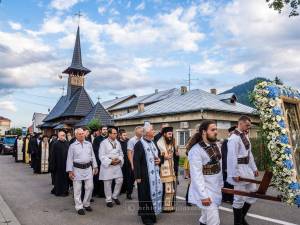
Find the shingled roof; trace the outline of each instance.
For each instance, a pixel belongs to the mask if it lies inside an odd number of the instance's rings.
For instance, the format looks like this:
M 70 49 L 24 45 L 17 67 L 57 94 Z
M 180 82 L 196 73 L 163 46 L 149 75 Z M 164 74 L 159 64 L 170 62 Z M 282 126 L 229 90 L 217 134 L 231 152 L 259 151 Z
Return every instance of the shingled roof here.
M 54 107 L 48 115 L 43 121 L 46 122 L 50 122 L 48 121 L 54 120 L 60 117 L 71 116 L 85 116 L 90 112 L 94 105 L 88 94 L 84 88 L 85 87 L 81 87 L 76 90 L 76 91 L 72 97 L 68 99 L 68 96 L 62 96 Z
M 237 102 L 233 104 L 227 103 L 222 101 L 218 95 L 215 95 L 199 89 L 196 89 L 181 95 L 174 95 L 165 99 L 147 106 L 145 108 L 143 112 L 138 112 L 138 110 L 132 112 L 119 117 L 115 119 L 115 121 L 122 120 L 150 117 L 163 115 L 184 113 L 200 111 L 200 110 L 217 111 L 227 112 L 234 113 L 251 114 L 255 114 L 255 109 Z
M 79 127 L 86 126 L 94 119 L 99 119 L 102 125 L 113 125 L 113 121 L 110 115 L 109 114 L 100 103 L 101 102 L 97 102 L 97 103 L 85 117 L 74 126 Z
M 78 25 L 77 31 L 75 43 L 75 47 L 74 48 L 72 62 L 70 66 L 65 70 L 64 69 L 63 73 L 70 74 L 79 74 L 83 73 L 84 75 L 92 71 L 83 66 L 82 61 L 81 52 L 80 35 L 80 29 Z

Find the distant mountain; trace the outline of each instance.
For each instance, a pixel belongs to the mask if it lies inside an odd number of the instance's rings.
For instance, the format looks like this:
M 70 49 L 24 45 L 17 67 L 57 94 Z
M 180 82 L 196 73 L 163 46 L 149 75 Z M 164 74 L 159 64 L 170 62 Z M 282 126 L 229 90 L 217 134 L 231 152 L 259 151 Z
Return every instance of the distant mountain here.
M 269 79 L 258 77 L 259 78 L 255 78 L 249 81 L 236 86 L 224 92 L 223 93 L 223 94 L 228 93 L 235 93 L 238 99 L 238 102 L 243 104 L 246 105 L 253 107 L 254 106 L 250 103 L 249 94 L 249 93 L 253 91 L 255 86 L 258 82 L 265 81 L 270 81 Z

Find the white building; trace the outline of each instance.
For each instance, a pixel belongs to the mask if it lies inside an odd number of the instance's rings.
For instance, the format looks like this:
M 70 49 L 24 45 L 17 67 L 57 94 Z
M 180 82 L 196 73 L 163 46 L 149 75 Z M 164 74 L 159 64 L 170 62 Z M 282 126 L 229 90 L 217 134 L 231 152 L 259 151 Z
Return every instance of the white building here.
M 41 129 L 37 127 L 43 123 L 42 120 L 43 122 L 44 118 L 49 114 L 37 113 L 35 112 L 33 115 L 32 122 L 33 132 L 37 132 L 35 133 L 41 132 Z

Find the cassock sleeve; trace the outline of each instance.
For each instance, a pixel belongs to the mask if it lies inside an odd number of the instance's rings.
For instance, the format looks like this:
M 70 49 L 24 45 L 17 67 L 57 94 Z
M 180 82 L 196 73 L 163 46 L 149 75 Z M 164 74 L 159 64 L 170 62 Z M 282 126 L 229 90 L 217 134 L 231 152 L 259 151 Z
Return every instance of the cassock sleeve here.
M 141 167 L 142 155 L 143 147 L 140 141 L 136 143 L 134 147 L 133 161 L 134 169 L 134 175 L 135 179 L 141 179 Z
M 177 178 L 178 176 L 179 162 L 180 157 L 178 156 L 180 155 L 176 155 L 176 151 L 175 149 L 173 157 L 174 163 L 174 171 Z
M 74 153 L 73 144 L 71 144 L 68 151 L 67 162 L 66 168 L 66 172 L 69 172 L 73 171 L 73 161 Z
M 120 143 L 119 142 L 117 143 L 119 150 L 119 154 L 118 159 L 121 160 L 121 166 L 123 166 L 124 162 L 124 156 L 122 148 Z
M 207 192 L 205 186 L 205 182 L 203 173 L 202 168 L 203 166 L 201 154 L 200 150 L 195 148 L 194 149 L 192 148 L 189 153 L 188 156 L 189 161 L 190 165 L 191 185 L 195 188 L 191 189 L 195 192 L 196 200 L 200 202 L 202 200 L 210 197 Z
M 112 159 L 111 159 L 107 156 L 105 151 L 106 145 L 106 141 L 102 141 L 100 145 L 99 152 L 99 158 L 101 162 L 101 166 L 102 165 L 105 167 L 109 167 L 111 165 Z
M 224 140 L 224 141 L 221 147 L 222 163 L 222 168 L 223 172 L 227 172 L 227 152 L 228 152 L 227 148 L 228 140 Z
M 227 146 L 228 150 L 227 155 L 227 173 L 228 177 L 237 177 L 239 176 L 238 171 L 238 165 L 237 161 L 239 148 L 239 144 L 238 140 L 234 138 L 230 138 L 228 141 Z

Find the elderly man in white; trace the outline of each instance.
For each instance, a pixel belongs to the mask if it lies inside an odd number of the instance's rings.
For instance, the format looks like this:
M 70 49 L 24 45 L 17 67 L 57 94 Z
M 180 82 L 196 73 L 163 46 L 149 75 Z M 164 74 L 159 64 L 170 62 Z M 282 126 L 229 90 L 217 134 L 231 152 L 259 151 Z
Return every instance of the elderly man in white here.
M 191 183 L 189 191 L 189 202 L 198 206 L 201 210 L 200 225 L 220 225 L 219 208 L 222 198 L 221 189 L 223 185 L 223 178 L 221 168 L 221 153 L 216 143 L 217 137 L 217 128 L 215 122 L 207 120 L 208 121 L 203 121 L 199 128 L 199 132 L 194 135 L 190 140 L 187 146 L 189 163 L 190 163 L 190 169 Z
M 76 141 L 69 146 L 67 161 L 66 170 L 69 174 L 70 179 L 73 181 L 75 208 L 80 216 L 85 214 L 84 208 L 87 211 L 92 211 L 92 208 L 90 206 L 90 201 L 92 196 L 93 186 L 93 173 L 95 176 L 98 172 L 97 164 L 91 143 L 85 140 L 85 132 L 80 128 L 75 130 Z M 82 181 L 84 181 L 85 187 L 85 193 L 83 203 L 81 199 Z
M 106 198 L 107 207 L 113 207 L 112 200 L 118 205 L 120 205 L 120 201 L 118 199 L 121 189 L 123 181 L 122 166 L 124 162 L 124 158 L 122 149 L 120 144 L 117 138 L 117 128 L 108 128 L 108 138 L 102 141 L 100 145 L 99 154 L 99 158 L 101 162 L 99 180 L 103 180 L 104 184 L 104 190 Z M 112 181 L 115 180 L 114 192 L 112 194 Z

